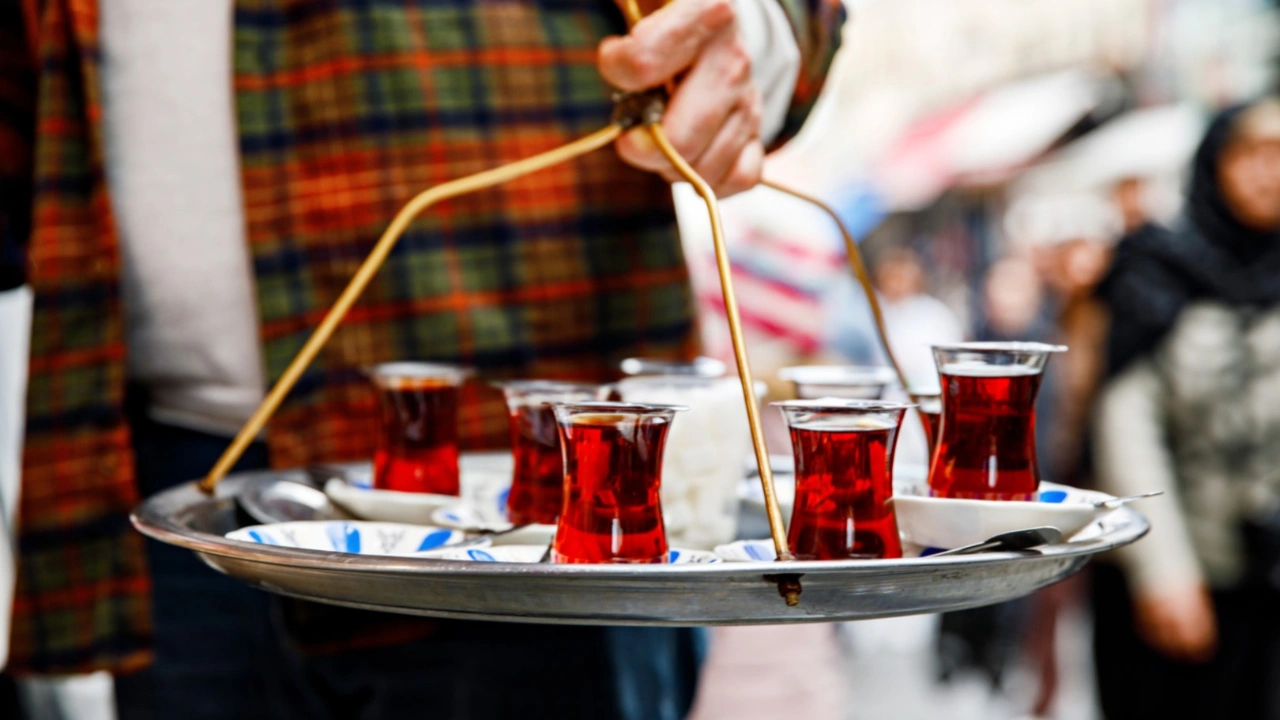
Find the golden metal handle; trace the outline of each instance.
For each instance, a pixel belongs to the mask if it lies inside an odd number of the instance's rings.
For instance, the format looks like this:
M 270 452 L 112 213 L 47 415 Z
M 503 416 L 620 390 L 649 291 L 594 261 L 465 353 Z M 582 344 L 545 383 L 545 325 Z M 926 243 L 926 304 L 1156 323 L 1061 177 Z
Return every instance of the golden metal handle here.
M 836 225 L 843 238 L 849 263 L 855 279 L 864 291 L 870 306 L 878 337 L 884 349 L 887 358 L 904 390 L 909 390 L 907 379 L 889 344 L 881 307 L 872 286 L 868 272 L 859 248 L 855 239 L 834 208 L 814 196 L 787 187 L 769 180 L 762 180 L 760 184 L 814 205 L 825 212 Z
M 510 164 L 444 183 L 426 190 L 414 197 L 399 211 L 325 317 L 206 476 L 199 484 L 201 490 L 209 494 L 261 432 L 266 424 L 380 268 L 397 242 L 412 220 L 425 209 L 440 201 L 497 185 L 564 162 L 606 146 L 621 136 L 624 128 L 616 123 L 564 146 Z
M 829 205 L 816 197 L 767 180 L 761 180 L 762 185 L 809 203 L 824 211 L 836 225 L 843 238 L 850 267 L 869 304 L 878 338 L 887 358 L 897 377 L 904 391 L 911 395 L 911 389 L 906 376 L 895 356 L 889 341 L 881 307 L 874 289 L 859 247 L 855 239 L 835 210 Z M 923 414 L 918 413 L 919 420 L 925 432 L 925 438 L 930 437 L 931 431 Z
M 638 119 L 624 116 L 606 128 L 561 147 L 507 165 L 441 184 L 416 195 L 398 212 L 340 296 L 199 486 L 202 491 L 211 493 L 263 428 L 375 275 L 411 221 L 425 209 L 442 200 L 491 187 L 567 161 L 611 144 Z M 794 560 L 787 544 L 781 512 L 777 501 L 767 447 L 765 443 L 758 404 L 732 282 L 732 276 L 717 202 L 713 190 L 672 146 L 661 127 L 659 114 L 650 107 L 639 121 L 674 168 L 701 195 L 710 216 L 715 254 L 736 362 L 763 489 L 772 538 L 780 561 Z M 778 587 L 789 605 L 798 604 L 800 587 L 797 577 L 780 578 Z M 634 0 L 625 0 L 624 9 L 633 23 L 641 17 Z
M 788 546 L 781 510 L 777 499 L 771 465 L 761 423 L 759 405 L 744 339 L 732 281 L 732 274 L 717 200 L 711 187 L 673 147 L 666 136 L 658 118 L 648 117 L 645 123 L 645 129 L 668 161 L 685 180 L 690 183 L 706 205 L 710 220 L 716 261 L 735 359 L 761 481 L 771 535 L 779 562 L 795 560 Z M 798 579 L 779 583 L 779 589 L 789 606 L 798 604 L 800 589 Z M 636 0 L 623 0 L 622 9 L 630 26 L 639 22 L 643 15 Z M 673 89 L 669 82 L 668 91 Z
M 778 560 L 794 560 L 787 543 L 781 511 L 776 496 L 772 471 L 761 423 L 759 409 L 732 282 L 731 268 L 724 237 L 720 214 L 714 191 L 679 154 L 670 143 L 660 125 L 651 123 L 645 127 L 655 143 L 681 176 L 691 184 L 705 203 L 710 219 L 716 260 L 735 358 L 766 503 L 766 511 Z M 786 597 L 789 605 L 798 603 L 798 592 L 796 598 Z

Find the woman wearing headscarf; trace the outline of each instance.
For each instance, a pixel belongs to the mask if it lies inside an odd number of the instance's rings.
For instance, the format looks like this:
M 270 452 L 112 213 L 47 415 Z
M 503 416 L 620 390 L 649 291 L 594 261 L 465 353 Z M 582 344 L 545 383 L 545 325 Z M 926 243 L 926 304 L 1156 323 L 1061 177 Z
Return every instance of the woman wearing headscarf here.
M 1150 537 L 1116 554 L 1116 566 L 1100 565 L 1095 573 L 1095 645 L 1101 705 L 1107 718 L 1176 717 L 1249 719 L 1277 717 L 1275 657 L 1280 650 L 1280 450 L 1280 100 L 1271 98 L 1228 110 L 1214 120 L 1195 157 L 1186 211 L 1174 229 L 1143 225 L 1118 246 L 1115 263 L 1099 292 L 1112 317 L 1107 349 L 1107 378 L 1099 398 L 1093 438 L 1097 479 L 1102 488 L 1117 495 L 1161 489 L 1166 494 L 1142 506 L 1153 524 Z

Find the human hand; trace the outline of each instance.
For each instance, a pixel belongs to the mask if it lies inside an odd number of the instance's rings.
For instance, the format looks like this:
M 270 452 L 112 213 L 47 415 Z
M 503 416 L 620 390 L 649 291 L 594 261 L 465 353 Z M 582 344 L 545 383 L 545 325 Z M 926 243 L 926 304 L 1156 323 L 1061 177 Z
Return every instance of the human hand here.
M 1174 659 L 1192 662 L 1203 662 L 1215 655 L 1217 640 L 1217 630 L 1212 599 L 1205 586 L 1195 586 L 1177 590 L 1140 593 L 1134 597 L 1135 617 L 1139 634 L 1151 647 Z
M 714 189 L 722 198 L 755 186 L 760 180 L 764 151 L 760 136 L 762 97 L 752 80 L 750 58 L 739 31 L 732 0 L 675 0 L 637 23 L 627 36 L 605 38 L 599 48 L 598 68 L 605 80 L 624 91 L 639 91 L 656 87 L 681 76 L 661 123 L 672 145 Z M 644 130 L 637 127 L 618 140 L 616 148 L 623 161 L 640 168 L 658 172 L 670 181 L 682 180 Z

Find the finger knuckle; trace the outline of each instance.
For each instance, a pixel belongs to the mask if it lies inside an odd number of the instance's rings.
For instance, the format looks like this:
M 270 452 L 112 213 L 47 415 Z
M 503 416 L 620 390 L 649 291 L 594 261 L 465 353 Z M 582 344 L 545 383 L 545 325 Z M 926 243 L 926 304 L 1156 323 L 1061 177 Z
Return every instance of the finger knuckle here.
M 647 87 L 656 84 L 663 79 L 658 77 L 659 69 L 658 60 L 651 52 L 639 49 L 627 55 L 627 71 L 631 79 L 641 87 Z
M 654 165 L 654 158 L 634 140 L 629 136 L 624 136 L 615 143 L 617 154 L 627 163 L 639 167 L 648 168 Z
M 750 149 L 746 153 L 752 153 L 752 157 L 748 158 L 744 155 L 743 161 L 738 162 L 731 174 L 731 179 L 742 187 L 747 188 L 754 186 L 759 182 L 762 174 L 762 165 L 754 156 Z
M 704 24 L 714 29 L 718 29 L 733 23 L 736 19 L 736 9 L 732 0 L 706 0 L 703 16 Z
M 724 67 L 726 79 L 734 84 L 742 83 L 750 80 L 752 68 L 752 61 L 749 53 L 740 43 L 736 43 L 727 50 L 724 62 Z
M 763 115 L 763 99 L 762 95 L 758 89 L 753 88 L 751 92 L 748 96 L 745 105 L 745 112 L 751 128 L 758 128 L 762 121 Z
M 687 158 L 695 156 L 699 149 L 692 135 L 688 133 L 680 133 L 676 135 L 669 137 L 672 147 L 683 157 Z

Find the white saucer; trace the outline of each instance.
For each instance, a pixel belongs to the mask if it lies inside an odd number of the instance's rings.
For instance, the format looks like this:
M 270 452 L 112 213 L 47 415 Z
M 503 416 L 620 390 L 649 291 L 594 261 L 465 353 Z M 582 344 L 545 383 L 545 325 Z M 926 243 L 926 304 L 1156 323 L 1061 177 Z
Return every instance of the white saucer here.
M 766 562 L 776 560 L 777 556 L 772 539 L 757 539 L 755 540 L 742 540 L 717 546 L 713 553 L 722 560 L 728 562 Z
M 501 532 L 514 527 L 507 517 L 507 502 L 508 492 L 505 490 L 497 495 L 487 499 L 484 504 L 478 506 L 468 502 L 459 502 L 457 498 L 451 498 L 453 502 L 434 511 L 431 516 L 431 522 L 440 526 L 472 532 Z
M 455 530 L 429 526 L 359 521 L 299 521 L 245 527 L 225 534 L 228 539 L 259 544 L 365 555 L 394 556 L 411 556 L 430 551 L 437 551 L 444 546 L 463 542 L 464 534 Z M 484 543 L 483 539 L 473 542 Z
M 772 539 L 762 539 L 742 540 L 717 546 L 714 551 L 718 557 L 727 562 L 771 562 L 777 559 Z M 902 549 L 904 558 L 919 557 L 921 548 L 904 542 Z
M 952 499 L 929 497 L 927 486 L 919 485 L 900 490 L 892 500 L 899 529 L 904 541 L 929 548 L 949 549 L 983 541 L 1000 533 L 1034 527 L 1056 527 L 1068 540 L 1113 510 L 1105 507 L 1096 507 L 1094 503 L 1111 499 L 1111 495 L 1042 481 L 1037 501 L 995 501 Z
M 480 562 L 538 563 L 546 551 L 546 545 L 497 545 L 489 547 L 463 548 L 453 548 L 438 550 L 427 555 L 439 559 Z M 694 564 L 717 563 L 721 560 L 712 552 L 672 548 L 669 552 L 670 564 Z
M 504 492 L 500 509 L 502 519 L 495 521 L 484 519 L 477 509 L 466 503 L 458 503 L 436 510 L 432 516 L 433 524 L 470 533 L 496 533 L 490 538 L 494 546 L 509 545 L 541 545 L 545 547 L 553 538 L 556 528 L 555 524 L 529 524 L 516 530 L 506 519 L 505 494 Z
M 370 464 L 344 466 L 342 476 L 329 479 L 322 488 L 330 500 L 357 517 L 367 520 L 416 524 L 432 523 L 432 515 L 439 509 L 457 504 L 461 501 L 488 506 L 498 502 L 505 506 L 505 493 L 510 487 L 513 457 L 507 452 L 487 452 L 483 453 L 463 453 L 460 457 L 460 485 L 461 497 L 455 496 L 376 489 L 372 488 L 372 469 Z

